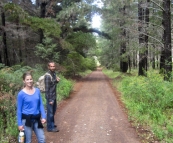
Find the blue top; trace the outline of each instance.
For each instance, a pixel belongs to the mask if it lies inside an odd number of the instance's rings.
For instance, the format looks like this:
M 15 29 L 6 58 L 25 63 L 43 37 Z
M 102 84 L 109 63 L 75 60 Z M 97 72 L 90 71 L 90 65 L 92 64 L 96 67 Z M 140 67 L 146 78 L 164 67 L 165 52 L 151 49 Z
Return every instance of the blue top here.
M 18 93 L 17 100 L 17 118 L 18 126 L 22 126 L 22 114 L 29 115 L 35 115 L 41 113 L 41 117 L 44 119 L 46 119 L 46 116 L 42 100 L 41 94 L 39 89 L 37 88 L 35 88 L 35 90 L 34 94 L 30 95 L 26 93 L 22 90 Z

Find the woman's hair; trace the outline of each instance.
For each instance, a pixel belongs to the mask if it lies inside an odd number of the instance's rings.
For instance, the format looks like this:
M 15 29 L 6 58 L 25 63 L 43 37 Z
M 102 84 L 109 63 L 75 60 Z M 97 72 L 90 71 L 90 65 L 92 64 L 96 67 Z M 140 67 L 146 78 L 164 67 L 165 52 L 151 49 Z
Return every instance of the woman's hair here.
M 26 76 L 31 76 L 32 78 L 32 71 L 28 71 L 24 73 L 22 77 L 23 80 L 25 80 Z

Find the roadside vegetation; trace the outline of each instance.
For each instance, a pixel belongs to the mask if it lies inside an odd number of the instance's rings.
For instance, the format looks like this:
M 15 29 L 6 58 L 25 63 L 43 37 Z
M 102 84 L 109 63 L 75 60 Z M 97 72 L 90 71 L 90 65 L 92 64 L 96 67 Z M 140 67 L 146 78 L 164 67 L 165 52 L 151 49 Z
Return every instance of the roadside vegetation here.
M 114 72 L 111 70 L 102 70 L 108 77 L 112 79 L 113 84 L 121 93 L 121 98 L 127 110 L 129 119 L 135 127 L 139 134 L 145 141 L 149 142 L 158 141 L 162 143 L 173 143 L 173 115 L 172 117 L 173 109 L 173 83 L 171 82 L 164 81 L 162 75 L 159 74 L 158 71 L 153 71 L 147 72 L 147 77 L 141 76 L 137 76 L 137 71 L 132 73 L 125 73 L 125 74 L 118 72 Z

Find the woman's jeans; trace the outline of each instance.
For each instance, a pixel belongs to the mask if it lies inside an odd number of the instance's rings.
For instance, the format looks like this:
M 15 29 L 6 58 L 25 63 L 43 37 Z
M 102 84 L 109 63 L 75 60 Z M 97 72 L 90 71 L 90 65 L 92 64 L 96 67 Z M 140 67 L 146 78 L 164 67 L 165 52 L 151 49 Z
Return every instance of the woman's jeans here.
M 54 117 L 56 110 L 57 107 L 56 98 L 53 103 L 54 104 L 49 104 L 48 100 L 47 103 L 47 130 L 50 131 L 53 129 L 54 129 L 54 125 L 55 125 L 54 121 Z
M 38 128 L 38 122 L 36 120 L 32 120 L 32 126 L 31 127 L 25 126 L 26 119 L 22 119 L 22 122 L 24 126 L 25 139 L 25 143 L 31 143 L 32 141 L 32 131 L 34 130 L 35 133 L 37 137 L 38 143 L 46 143 L 45 138 L 45 137 L 44 133 L 43 128 Z

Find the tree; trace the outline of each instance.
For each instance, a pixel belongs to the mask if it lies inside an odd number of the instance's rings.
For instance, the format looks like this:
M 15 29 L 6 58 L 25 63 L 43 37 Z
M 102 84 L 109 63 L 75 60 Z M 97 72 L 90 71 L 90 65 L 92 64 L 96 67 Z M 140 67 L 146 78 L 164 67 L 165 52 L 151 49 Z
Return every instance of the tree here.
M 5 13 L 3 9 L 1 12 L 1 14 L 2 26 L 4 27 L 3 30 L 3 40 L 4 54 L 4 63 L 6 66 L 10 66 L 10 63 L 8 54 L 7 41 L 6 33 L 5 28 L 6 24 L 4 23 L 6 23 L 5 18 Z
M 121 72 L 127 72 L 128 68 L 128 59 L 126 53 L 126 48 L 127 34 L 126 36 L 127 32 L 126 34 L 125 24 L 125 20 L 122 20 L 120 23 L 120 27 L 122 27 L 121 29 L 122 33 L 121 31 L 122 39 L 122 41 L 120 45 L 120 58 L 121 56 L 120 64 L 120 68 Z M 124 5 L 123 8 L 120 9 L 120 11 L 124 17 L 126 14 L 126 7 L 128 6 Z
M 141 0 L 138 5 L 138 15 L 139 23 L 138 27 L 139 33 L 139 47 L 140 45 L 139 54 L 139 68 L 138 75 L 146 75 L 147 67 L 148 48 L 148 41 L 147 26 L 149 22 L 149 11 L 148 7 L 149 1 L 147 0 L 146 2 L 143 0 Z
M 164 29 L 163 32 L 163 42 L 164 46 L 163 53 L 164 57 L 163 55 L 163 60 L 164 74 L 165 72 L 164 76 L 164 80 L 170 80 L 171 76 L 172 68 L 172 57 L 171 48 L 172 50 L 171 41 L 171 13 L 170 4 L 170 0 L 163 0 L 163 23 L 162 21 L 163 29 Z

